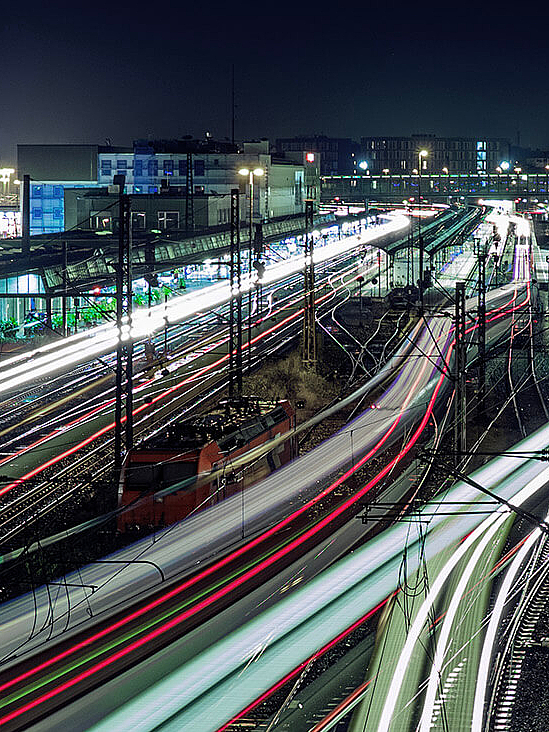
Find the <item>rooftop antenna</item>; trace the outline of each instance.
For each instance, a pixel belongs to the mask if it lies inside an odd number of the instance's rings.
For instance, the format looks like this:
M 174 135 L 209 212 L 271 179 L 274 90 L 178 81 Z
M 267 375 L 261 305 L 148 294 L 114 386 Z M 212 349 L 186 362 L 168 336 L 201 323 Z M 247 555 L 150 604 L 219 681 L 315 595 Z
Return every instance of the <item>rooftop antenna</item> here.
M 235 138 L 235 66 L 233 62 L 232 67 L 232 71 L 231 75 L 232 83 L 231 85 L 232 89 L 232 130 L 231 137 L 232 143 L 234 146 Z

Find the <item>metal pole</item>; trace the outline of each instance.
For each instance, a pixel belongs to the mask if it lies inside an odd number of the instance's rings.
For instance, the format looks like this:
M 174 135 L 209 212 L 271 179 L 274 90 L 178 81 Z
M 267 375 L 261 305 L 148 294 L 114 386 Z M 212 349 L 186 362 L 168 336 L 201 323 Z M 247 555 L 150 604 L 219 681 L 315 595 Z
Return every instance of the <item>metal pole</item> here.
M 52 329 L 52 297 L 50 296 L 46 298 L 46 328 L 50 333 Z M 45 282 L 45 277 L 44 280 Z
M 165 313 L 164 320 L 164 357 L 167 361 L 168 353 L 168 318 L 166 313 L 167 309 L 166 304 L 167 306 L 167 294 L 165 291 L 164 296 Z
M 420 153 L 418 164 L 418 195 L 419 199 L 418 226 L 419 265 L 419 283 L 420 305 L 420 315 L 422 315 L 424 310 L 423 279 L 424 260 L 423 241 L 421 230 L 421 169 L 422 157 Z
M 465 282 L 456 282 L 455 297 L 455 348 L 454 371 L 455 394 L 454 413 L 454 431 L 455 461 L 458 465 L 466 447 L 465 419 L 466 413 L 466 394 L 465 389 L 466 385 L 465 376 L 466 362 L 465 307 Z
M 22 196 L 22 218 L 21 222 L 22 228 L 22 254 L 28 256 L 30 253 L 30 175 L 23 175 Z
M 124 244 L 126 264 L 125 270 L 126 282 L 126 309 L 128 332 L 128 339 L 126 345 L 126 412 L 125 447 L 126 453 L 132 449 L 133 445 L 133 342 L 131 338 L 132 312 L 132 239 L 131 223 L 130 202 L 129 196 L 125 195 L 123 200 L 124 208 L 124 216 L 125 222 L 124 226 L 125 236 Z
M 313 369 L 316 365 L 316 332 L 315 309 L 314 264 L 313 253 L 314 255 L 314 247 L 312 234 L 313 222 L 313 201 L 308 198 L 305 202 L 305 245 L 304 282 L 304 310 L 303 333 L 303 348 L 302 361 L 303 365 Z
M 479 262 L 478 307 L 478 346 L 479 368 L 478 399 L 478 408 L 480 413 L 483 413 L 485 408 L 486 386 L 485 382 L 486 376 L 486 362 L 485 358 L 486 354 L 486 281 L 485 277 L 486 267 L 486 256 L 479 241 Z
M 377 257 L 378 261 L 378 296 L 380 300 L 381 298 L 381 253 L 378 249 Z
M 230 288 L 231 292 L 230 307 L 229 330 L 229 397 L 235 397 L 235 390 L 240 398 L 241 394 L 238 391 L 238 372 L 235 374 L 235 364 L 238 360 L 239 347 L 235 355 L 235 321 L 236 307 L 240 294 L 237 290 L 237 283 L 240 280 L 238 263 L 239 255 L 237 251 L 238 206 L 239 202 L 239 189 L 231 189 L 231 229 L 230 252 Z
M 67 277 L 67 267 L 68 263 L 67 250 L 67 243 L 63 241 L 62 248 L 62 258 L 63 262 L 62 269 L 62 281 L 63 285 L 62 304 L 62 333 L 63 337 L 67 337 L 67 284 L 68 286 Z
M 249 244 L 248 267 L 248 278 L 249 282 L 248 299 L 248 370 L 250 373 L 251 367 L 251 344 L 252 322 L 252 296 L 251 283 L 252 261 L 252 250 L 253 228 L 253 198 L 254 192 L 253 175 L 253 171 L 250 169 L 249 178 L 250 189 L 249 224 Z
M 239 203 L 239 189 L 231 189 L 231 248 L 234 253 L 234 272 L 236 275 L 236 281 L 235 283 L 237 292 L 236 303 L 236 334 L 237 338 L 236 349 L 236 394 L 239 399 L 242 395 L 242 305 L 241 280 L 241 265 Z
M 115 480 L 118 481 L 122 467 L 122 412 L 123 390 L 123 360 L 124 354 L 122 336 L 123 302 L 124 298 L 124 265 L 125 231 L 124 203 L 123 186 L 120 186 L 120 191 L 118 209 L 118 262 L 116 268 L 116 310 L 117 336 L 115 390 L 115 423 L 114 446 L 114 466 Z

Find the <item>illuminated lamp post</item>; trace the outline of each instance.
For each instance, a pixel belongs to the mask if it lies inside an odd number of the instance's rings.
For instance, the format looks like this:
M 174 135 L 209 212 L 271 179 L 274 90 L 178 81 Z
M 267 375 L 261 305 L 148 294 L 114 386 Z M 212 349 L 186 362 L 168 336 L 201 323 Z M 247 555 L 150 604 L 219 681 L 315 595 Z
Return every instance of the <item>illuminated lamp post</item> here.
M 419 200 L 418 233 L 419 259 L 419 281 L 420 303 L 420 315 L 423 315 L 423 285 L 424 253 L 423 240 L 421 232 L 421 174 L 423 161 L 428 155 L 428 150 L 420 150 L 418 154 L 418 194 Z
M 249 188 L 250 192 L 249 221 L 249 255 L 248 260 L 249 278 L 250 280 L 248 294 L 248 370 L 251 370 L 251 321 L 252 299 L 251 283 L 252 263 L 253 229 L 253 214 L 254 192 L 254 177 L 260 177 L 264 175 L 264 169 L 260 167 L 252 169 L 242 168 L 238 171 L 239 175 L 248 177 Z
M 509 190 L 510 181 L 509 178 L 509 174 L 510 164 L 508 161 L 504 160 L 502 161 L 501 161 L 498 167 L 503 173 L 507 173 L 507 181 L 506 190 Z

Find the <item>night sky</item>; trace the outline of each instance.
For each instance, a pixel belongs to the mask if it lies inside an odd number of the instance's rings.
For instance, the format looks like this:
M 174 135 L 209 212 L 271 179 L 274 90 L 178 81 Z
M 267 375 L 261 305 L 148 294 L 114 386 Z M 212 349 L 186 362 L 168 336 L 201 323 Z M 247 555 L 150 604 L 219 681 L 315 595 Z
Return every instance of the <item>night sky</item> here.
M 549 86 L 547 82 L 547 19 L 532 5 L 522 4 L 513 18 L 503 6 L 467 6 L 463 3 L 429 6 L 419 3 L 403 12 L 395 5 L 334 3 L 331 10 L 297 2 L 234 4 L 194 3 L 135 5 L 118 8 L 116 3 L 32 3 L 3 5 L 0 36 L 2 108 L 0 127 L 0 164 L 14 163 L 16 143 L 90 143 L 128 145 L 136 138 L 174 138 L 189 134 L 201 137 L 207 130 L 220 139 L 231 134 L 231 64 L 236 68 L 236 139 L 314 134 L 351 137 L 429 132 L 441 135 L 502 136 L 524 145 L 549 147 Z M 527 19 L 517 13 L 524 8 Z

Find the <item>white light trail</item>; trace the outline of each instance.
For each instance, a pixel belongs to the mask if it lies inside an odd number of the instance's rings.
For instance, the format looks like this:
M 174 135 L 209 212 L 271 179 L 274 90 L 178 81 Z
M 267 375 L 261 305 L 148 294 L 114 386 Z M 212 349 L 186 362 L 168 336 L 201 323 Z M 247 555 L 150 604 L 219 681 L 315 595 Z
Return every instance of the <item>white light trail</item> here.
M 439 573 L 431 587 L 429 594 L 422 604 L 409 632 L 404 646 L 401 652 L 382 713 L 379 726 L 377 732 L 389 732 L 395 708 L 411 657 L 412 653 L 427 620 L 431 607 L 454 568 L 466 552 L 483 533 L 488 530 L 494 521 L 502 514 L 509 514 L 509 509 L 501 506 L 497 511 L 485 519 L 460 545 Z M 549 466 L 536 476 L 521 490 L 513 498 L 514 506 L 519 506 L 523 503 L 549 481 Z
M 1 379 L 0 393 L 19 387 L 28 382 L 112 351 L 118 343 L 118 331 L 116 323 L 111 322 L 82 333 L 67 337 L 61 343 L 57 342 L 5 361 L 0 368 Z M 132 317 L 131 337 L 135 340 L 149 336 L 169 324 L 175 324 L 201 312 L 210 310 L 229 301 L 235 293 L 231 293 L 230 283 L 224 282 L 215 284 L 198 291 L 174 298 L 165 303 L 135 312 Z M 363 234 L 351 236 L 314 249 L 314 263 L 320 263 L 388 235 L 405 229 L 409 223 L 407 217 L 395 214 L 388 222 L 366 230 Z M 297 255 L 287 260 L 267 267 L 261 283 L 271 284 L 302 270 L 304 265 L 303 255 Z M 254 288 L 258 280 L 255 272 L 244 277 L 240 289 L 243 294 Z

